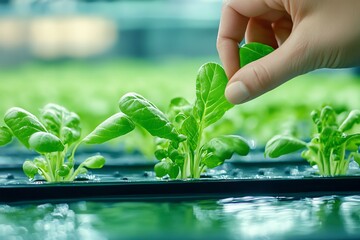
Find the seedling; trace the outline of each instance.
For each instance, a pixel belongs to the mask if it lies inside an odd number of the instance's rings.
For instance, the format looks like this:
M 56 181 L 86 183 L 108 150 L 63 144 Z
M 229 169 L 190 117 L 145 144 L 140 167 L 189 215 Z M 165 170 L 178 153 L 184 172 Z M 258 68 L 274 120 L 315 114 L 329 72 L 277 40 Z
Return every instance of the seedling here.
M 7 126 L 0 127 L 0 146 L 10 143 L 13 137 L 17 138 L 24 146 L 37 152 L 41 155 L 32 160 L 26 160 L 23 165 L 23 171 L 31 180 L 37 175 L 42 176 L 46 181 L 50 182 L 73 181 L 77 175 L 86 173 L 88 169 L 95 169 L 102 168 L 105 162 L 105 158 L 99 154 L 88 158 L 78 166 L 76 170 L 74 168 L 74 157 L 76 150 L 81 143 L 92 144 L 98 144 L 102 143 L 131 131 L 135 127 L 132 123 L 124 114 L 118 113 L 112 116 L 99 125 L 96 129 L 80 141 L 81 132 L 79 116 L 63 107 L 55 104 L 48 104 L 41 110 L 40 119 L 22 108 L 15 107 L 8 110 L 5 115 L 4 120 Z
M 201 174 L 207 169 L 216 167 L 220 165 L 234 154 L 245 155 L 249 153 L 249 146 L 246 140 L 240 136 L 234 135 L 219 136 L 211 139 L 207 139 L 206 134 L 208 127 L 218 121 L 233 105 L 228 102 L 225 98 L 224 93 L 227 82 L 227 78 L 223 69 L 220 65 L 213 63 L 207 63 L 200 68 L 196 81 L 196 100 L 192 105 L 184 98 L 175 98 L 171 100 L 169 108 L 166 114 L 161 111 L 152 103 L 140 95 L 135 93 L 130 93 L 126 94 L 120 99 L 119 104 L 120 110 L 134 122 L 134 124 L 148 131 L 151 135 L 155 136 L 156 147 L 155 156 L 159 161 L 154 168 L 157 177 L 163 177 L 167 175 L 173 179 L 199 178 Z
M 352 110 L 345 119 L 338 116 L 334 110 L 329 106 L 325 106 L 320 110 L 316 110 L 311 113 L 312 119 L 316 127 L 316 132 L 309 143 L 291 136 L 278 135 L 269 140 L 267 144 L 266 144 L 265 155 L 274 158 L 304 149 L 301 155 L 309 162 L 311 166 L 317 166 L 320 175 L 325 176 L 345 175 L 347 172 L 350 160 L 354 160 L 360 165 L 360 155 L 359 151 L 360 139 L 360 133 L 358 128 L 360 124 L 360 110 Z

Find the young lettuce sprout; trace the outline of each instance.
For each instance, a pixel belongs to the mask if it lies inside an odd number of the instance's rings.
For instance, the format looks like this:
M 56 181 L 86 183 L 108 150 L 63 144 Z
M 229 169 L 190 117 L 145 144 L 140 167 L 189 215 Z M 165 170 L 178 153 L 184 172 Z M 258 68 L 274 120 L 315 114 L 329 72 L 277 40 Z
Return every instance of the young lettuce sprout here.
M 145 129 L 152 135 L 156 137 L 156 147 L 155 156 L 160 162 L 155 165 L 156 177 L 163 177 L 167 175 L 173 179 L 199 178 L 201 174 L 207 169 L 216 167 L 222 164 L 225 160 L 230 158 L 235 153 L 242 155 L 248 154 L 250 148 L 246 140 L 240 136 L 234 135 L 221 136 L 210 139 L 206 139 L 205 134 L 209 126 L 220 120 L 227 110 L 233 107 L 225 98 L 224 93 L 227 82 L 227 78 L 223 69 L 220 65 L 213 63 L 206 63 L 200 69 L 196 81 L 196 100 L 193 105 L 183 98 L 176 98 L 171 101 L 170 106 L 166 114 L 162 112 L 152 103 L 138 94 L 134 93 L 129 93 L 125 95 L 120 99 L 119 104 L 120 110 L 130 118 L 136 125 Z
M 46 181 L 50 182 L 73 181 L 78 174 L 86 173 L 88 169 L 95 169 L 104 167 L 105 159 L 100 155 L 96 155 L 88 158 L 78 166 L 77 170 L 73 169 L 75 164 L 74 157 L 76 150 L 81 143 L 92 144 L 99 144 L 125 134 L 133 130 L 135 126 L 124 114 L 118 113 L 112 116 L 96 127 L 96 129 L 80 141 L 81 132 L 79 116 L 63 107 L 55 104 L 48 104 L 41 110 L 40 119 L 25 110 L 21 108 L 15 107 L 8 110 L 5 115 L 4 120 L 7 126 L 0 127 L 0 145 L 4 145 L 12 141 L 12 136 L 17 138 L 24 146 L 35 151 L 41 155 L 33 160 L 26 160 L 23 165 L 23 171 L 31 180 L 38 174 L 43 177 Z M 71 151 L 71 154 L 67 154 Z
M 352 110 L 345 119 L 341 121 L 340 118 L 330 106 L 325 106 L 320 110 L 316 110 L 311 113 L 311 116 L 317 130 L 310 142 L 307 143 L 301 140 L 291 136 L 285 136 L 279 135 L 275 136 L 267 142 L 265 150 L 265 155 L 274 158 L 300 150 L 305 149 L 302 153 L 302 157 L 306 159 L 310 164 L 312 166 L 317 166 L 320 175 L 325 176 L 330 176 L 345 175 L 347 172 L 350 160 L 353 159 L 360 165 L 360 155 L 359 151 L 360 139 L 360 135 L 359 128 L 355 128 L 360 126 L 360 110 Z
M 210 126 L 219 121 L 226 112 L 234 106 L 225 99 L 224 93 L 228 80 L 223 68 L 219 65 L 214 63 L 207 63 L 202 66 L 198 73 L 196 81 L 196 101 L 192 104 L 182 97 L 172 99 L 168 110 L 166 114 L 162 112 L 152 103 L 143 97 L 135 93 L 129 93 L 125 95 L 120 99 L 119 104 L 120 110 L 130 118 L 136 126 L 143 128 L 156 138 L 156 150 L 154 154 L 159 161 L 154 168 L 157 177 L 161 177 L 168 176 L 173 179 L 199 178 L 201 174 L 207 169 L 214 168 L 222 164 L 235 153 L 243 156 L 248 154 L 250 148 L 246 140 L 240 136 L 234 135 L 219 136 L 211 139 L 211 131 Z M 259 43 L 250 43 L 242 46 L 239 51 L 241 67 L 270 53 L 273 49 L 266 45 Z

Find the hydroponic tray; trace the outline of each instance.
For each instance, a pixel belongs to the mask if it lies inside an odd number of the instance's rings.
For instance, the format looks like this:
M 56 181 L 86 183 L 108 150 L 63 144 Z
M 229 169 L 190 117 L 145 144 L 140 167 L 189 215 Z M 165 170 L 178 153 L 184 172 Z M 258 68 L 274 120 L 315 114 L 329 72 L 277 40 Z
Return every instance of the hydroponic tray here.
M 316 177 L 312 178 L 286 179 L 207 179 L 181 181 L 131 181 L 109 182 L 83 182 L 61 183 L 47 184 L 49 183 L 14 184 L 0 185 L 0 202 L 9 204 L 14 203 L 39 202 L 63 202 L 87 200 L 102 201 L 149 201 L 154 200 L 159 201 L 180 201 L 194 199 L 203 199 L 248 196 L 299 196 L 303 197 L 329 195 L 347 195 L 360 194 L 360 177 L 339 177 L 333 178 Z

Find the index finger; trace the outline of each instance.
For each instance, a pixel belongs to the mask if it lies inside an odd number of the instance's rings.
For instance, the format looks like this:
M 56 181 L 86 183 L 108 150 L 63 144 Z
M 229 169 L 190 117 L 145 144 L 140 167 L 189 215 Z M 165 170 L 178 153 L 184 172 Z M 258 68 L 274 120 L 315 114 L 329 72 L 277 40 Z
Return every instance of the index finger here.
M 229 79 L 239 70 L 240 66 L 239 61 L 238 44 L 243 40 L 249 19 L 250 17 L 254 17 L 262 15 L 266 13 L 272 9 L 266 4 L 264 0 L 237 0 L 235 1 L 229 0 L 224 2 L 222 10 L 218 34 L 217 41 L 217 49 L 221 60 L 224 66 L 225 71 Z
M 230 79 L 239 69 L 239 65 L 238 44 L 243 40 L 246 29 L 247 24 L 249 19 L 235 11 L 233 8 L 226 4 L 224 4 L 222 11 L 217 40 L 217 49 L 221 60 L 228 78 Z

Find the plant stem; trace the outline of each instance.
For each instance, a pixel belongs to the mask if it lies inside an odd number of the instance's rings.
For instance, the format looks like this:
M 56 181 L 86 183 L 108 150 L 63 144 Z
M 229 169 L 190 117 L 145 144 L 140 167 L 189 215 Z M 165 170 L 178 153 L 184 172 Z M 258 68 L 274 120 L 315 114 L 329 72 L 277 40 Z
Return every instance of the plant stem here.
M 200 154 L 201 148 L 201 143 L 203 132 L 203 127 L 201 123 L 199 126 L 199 130 L 198 135 L 199 135 L 196 148 L 194 155 L 194 164 L 192 170 L 192 177 L 195 178 L 199 178 L 200 176 L 200 164 L 201 158 Z
M 44 156 L 48 166 L 49 172 L 50 181 L 48 182 L 53 182 L 55 181 L 53 172 L 52 168 L 51 159 L 51 155 L 49 154 L 45 155 Z
M 201 174 L 204 170 L 206 167 L 204 164 L 203 166 L 201 166 L 200 170 L 199 174 L 200 173 L 199 175 L 201 175 Z
M 183 165 L 183 168 L 181 174 L 181 179 L 185 179 L 187 174 L 188 162 L 192 160 L 190 158 L 190 154 L 189 152 L 187 157 L 185 157 Z M 186 150 L 185 151 L 186 153 Z
M 51 182 L 51 178 L 42 168 L 38 168 L 41 172 L 43 177 L 44 177 L 47 182 Z
M 69 160 L 73 165 L 74 163 L 74 156 L 77 149 L 82 142 L 83 141 L 79 141 L 74 147 L 72 150 L 72 152 L 69 158 Z
M 77 175 L 78 175 L 80 171 L 83 166 L 83 163 L 81 163 L 76 170 L 71 176 L 69 179 L 69 181 L 73 181 Z
M 318 154 L 317 155 L 319 156 L 317 156 L 319 160 L 318 168 L 320 175 L 324 175 L 325 173 L 325 168 L 326 170 L 324 159 L 322 156 L 322 154 L 320 150 L 318 150 Z
M 61 180 L 60 179 L 60 177 L 57 173 L 58 169 L 59 171 L 63 161 L 61 155 L 62 155 L 61 152 L 57 152 L 56 159 L 55 175 L 56 182 L 57 181 Z

